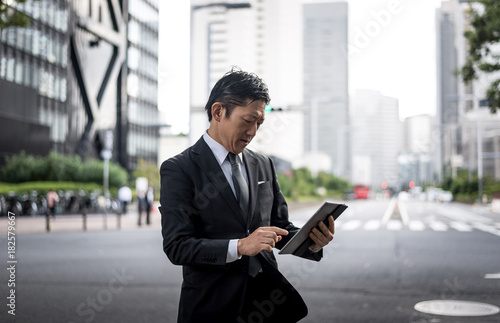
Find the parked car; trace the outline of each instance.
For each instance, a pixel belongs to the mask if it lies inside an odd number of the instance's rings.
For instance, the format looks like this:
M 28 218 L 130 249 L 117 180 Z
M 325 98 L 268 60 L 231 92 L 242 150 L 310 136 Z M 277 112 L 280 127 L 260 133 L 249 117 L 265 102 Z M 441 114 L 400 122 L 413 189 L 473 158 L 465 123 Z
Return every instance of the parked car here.
M 440 188 L 435 188 L 431 187 L 426 189 L 427 200 L 429 201 L 442 202 L 451 202 L 453 199 L 453 195 L 450 191 L 446 191 Z

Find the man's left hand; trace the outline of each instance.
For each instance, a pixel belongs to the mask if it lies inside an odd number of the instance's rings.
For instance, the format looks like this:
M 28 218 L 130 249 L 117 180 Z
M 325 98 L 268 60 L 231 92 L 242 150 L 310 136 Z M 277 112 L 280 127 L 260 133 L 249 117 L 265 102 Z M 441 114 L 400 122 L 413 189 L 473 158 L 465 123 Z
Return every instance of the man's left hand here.
M 309 234 L 309 236 L 314 242 L 310 247 L 313 251 L 318 251 L 328 244 L 331 240 L 332 241 L 335 229 L 334 220 L 332 216 L 329 216 L 328 220 L 329 224 L 328 228 L 321 220 L 318 224 L 318 228 L 313 228 Z

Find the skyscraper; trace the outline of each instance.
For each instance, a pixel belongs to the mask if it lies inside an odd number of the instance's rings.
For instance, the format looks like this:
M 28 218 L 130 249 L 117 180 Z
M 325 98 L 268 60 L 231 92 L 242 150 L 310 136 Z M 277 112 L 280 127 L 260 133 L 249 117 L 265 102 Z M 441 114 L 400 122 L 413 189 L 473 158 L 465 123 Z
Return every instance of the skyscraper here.
M 461 69 L 464 65 L 468 56 L 469 41 L 463 36 L 465 31 L 470 28 L 471 20 L 470 7 L 479 12 L 483 10 L 481 4 L 462 0 L 442 1 L 442 6 L 439 13 L 440 21 L 439 35 L 441 39 L 439 45 L 439 74 L 441 87 L 439 113 L 441 120 L 440 128 L 441 132 L 444 175 L 455 177 L 460 169 L 467 170 L 470 180 L 476 174 L 481 178 L 485 175 L 498 179 L 500 178 L 500 130 L 500 117 L 496 114 L 490 114 L 485 101 L 485 93 L 490 83 L 499 77 L 498 73 L 495 75 L 479 72 L 476 79 L 466 84 L 453 72 Z
M 334 3 L 312 3 L 303 5 L 303 87 L 304 105 L 310 107 L 305 116 L 304 131 L 304 142 L 305 150 L 313 153 L 322 152 L 330 156 L 332 164 L 332 172 L 341 177 L 349 178 L 350 174 L 349 125 L 348 104 L 348 57 L 345 50 L 348 39 L 348 6 L 346 2 L 336 2 Z
M 286 107 L 302 105 L 302 56 L 301 49 L 302 39 L 301 9 L 300 0 L 260 0 L 238 1 L 252 7 L 234 9 L 226 8 L 222 5 L 206 7 L 207 2 L 202 0 L 192 0 L 192 13 L 191 86 L 190 142 L 196 141 L 207 127 L 207 115 L 202 111 L 212 87 L 233 65 L 257 74 L 269 85 L 272 106 Z
M 158 109 L 158 39 L 159 33 L 158 0 L 128 0 L 128 38 L 127 73 L 127 111 L 126 118 L 122 115 L 122 120 L 126 120 L 127 129 L 126 148 L 128 158 L 129 168 L 136 169 L 138 159 L 141 158 L 156 165 L 157 160 L 158 140 L 160 123 Z
M 352 176 L 351 180 L 353 184 L 359 184 L 371 186 L 374 189 L 378 189 L 384 181 L 392 188 L 398 188 L 400 183 L 399 175 L 397 171 L 398 167 L 397 159 L 401 144 L 400 138 L 402 137 L 401 124 L 399 118 L 399 109 L 398 100 L 395 98 L 384 96 L 380 92 L 372 90 L 356 90 L 352 104 L 352 143 L 351 141 L 353 157 Z
M 25 150 L 28 154 L 45 155 L 52 150 L 66 154 L 77 154 L 83 157 L 99 157 L 104 144 L 104 133 L 110 129 L 114 134 L 113 159 L 129 169 L 133 168 L 139 157 L 156 163 L 157 119 L 157 68 L 158 6 L 157 1 L 136 0 L 126 1 L 102 1 L 28 0 L 24 3 L 11 3 L 12 9 L 26 13 L 31 19 L 31 25 L 26 28 L 11 27 L 2 30 L 0 38 L 0 117 L 0 154 L 2 158 Z M 126 64 L 128 44 L 130 61 Z M 130 34 L 127 38 L 127 23 Z
M 439 90 L 439 107 L 437 117 L 439 121 L 442 135 L 437 137 L 440 142 L 441 148 L 438 152 L 437 165 L 436 170 L 440 179 L 442 173 L 449 176 L 455 171 L 457 166 L 457 157 L 460 153 L 461 149 L 461 145 L 460 132 L 458 131 L 459 105 L 460 99 L 458 90 L 459 80 L 456 74 L 458 54 L 457 47 L 457 42 L 461 38 L 457 33 L 457 26 L 459 22 L 460 8 L 458 0 L 447 1 L 442 3 L 442 7 L 438 15 L 438 56 Z
M 29 0 L 22 4 L 11 3 L 11 8 L 25 13 L 33 19 L 29 28 L 10 27 L 0 30 L 0 158 L 2 162 L 5 157 L 23 150 L 29 153 L 48 154 L 51 149 L 61 152 L 70 150 L 74 153 L 85 128 L 85 113 L 82 109 L 75 112 L 70 106 L 72 98 L 68 96 L 70 60 L 69 53 L 70 30 L 69 26 L 71 19 L 69 4 L 65 1 L 37 1 Z

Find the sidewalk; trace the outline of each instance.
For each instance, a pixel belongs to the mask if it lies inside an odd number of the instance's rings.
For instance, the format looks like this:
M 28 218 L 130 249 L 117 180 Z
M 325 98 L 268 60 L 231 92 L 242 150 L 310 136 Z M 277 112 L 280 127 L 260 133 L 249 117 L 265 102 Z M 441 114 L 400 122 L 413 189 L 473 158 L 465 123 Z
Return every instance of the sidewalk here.
M 136 204 L 133 204 L 128 207 L 128 213 L 120 216 L 109 213 L 105 215 L 101 213 L 97 214 L 93 213 L 88 214 L 86 218 L 86 231 L 103 231 L 132 230 L 148 229 L 161 230 L 161 215 L 158 210 L 158 205 L 155 205 L 153 210 L 150 214 L 151 225 L 146 225 L 146 216 L 145 211 L 142 215 L 142 226 L 138 226 L 138 213 Z M 82 214 L 68 215 L 63 215 L 59 214 L 54 218 L 50 216 L 50 232 L 73 232 L 84 231 L 84 223 Z M 28 216 L 15 216 L 15 233 L 19 234 L 30 233 L 40 233 L 47 232 L 46 227 L 46 215 L 39 215 L 34 217 Z M 0 231 L 2 235 L 7 232 L 9 224 L 8 217 L 0 217 Z
M 145 212 L 142 215 L 142 226 L 138 226 L 138 219 L 137 202 L 128 206 L 128 213 L 119 217 L 115 214 L 109 213 L 106 216 L 101 213 L 91 213 L 87 215 L 86 224 L 86 230 L 84 230 L 84 223 L 82 214 L 64 215 L 58 214 L 56 218 L 50 217 L 50 232 L 108 231 L 127 230 L 140 230 L 149 229 L 161 231 L 161 215 L 158 209 L 159 204 L 156 202 L 150 215 L 151 224 L 149 226 L 145 224 L 146 217 Z M 15 233 L 21 234 L 28 233 L 40 233 L 47 232 L 46 227 L 46 218 L 43 214 L 35 217 L 27 216 L 15 216 Z M 320 205 L 322 201 L 312 201 L 308 202 L 293 202 L 288 205 L 290 211 L 312 206 L 316 207 Z M 8 217 L 0 217 L 0 236 L 7 232 L 9 224 Z

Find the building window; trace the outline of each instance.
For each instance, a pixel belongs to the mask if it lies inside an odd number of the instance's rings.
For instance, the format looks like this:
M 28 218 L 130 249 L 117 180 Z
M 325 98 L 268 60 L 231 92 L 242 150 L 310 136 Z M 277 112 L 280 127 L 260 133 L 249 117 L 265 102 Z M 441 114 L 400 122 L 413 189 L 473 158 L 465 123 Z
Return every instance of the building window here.
M 0 78 L 6 78 L 6 69 L 7 61 L 6 57 L 1 57 L 0 62 Z
M 135 98 L 138 97 L 139 91 L 139 80 L 137 75 L 130 73 L 127 78 L 127 94 L 130 96 Z
M 10 58 L 7 60 L 6 79 L 7 81 L 13 82 L 14 80 L 15 65 L 15 61 L 14 58 Z
M 23 85 L 27 87 L 29 87 L 31 84 L 31 64 L 27 63 L 24 67 Z
M 18 84 L 23 84 L 23 65 L 21 62 L 17 62 L 15 70 L 15 82 Z
M 38 89 L 39 83 L 40 71 L 38 67 L 37 66 L 33 66 L 32 75 L 32 80 L 31 87 L 35 89 Z

